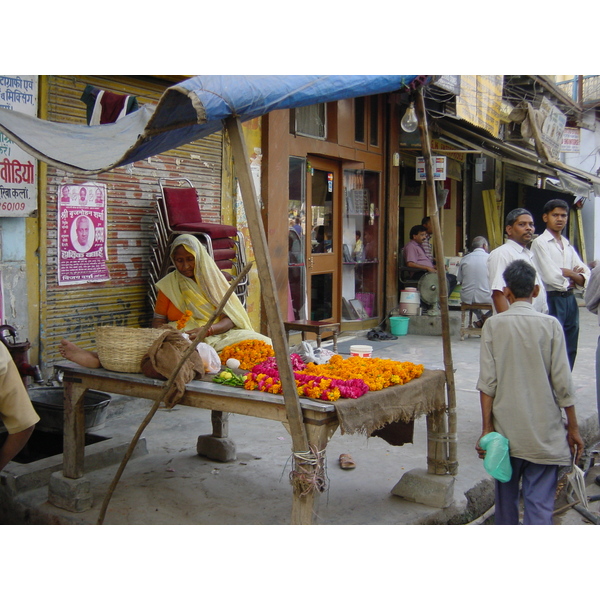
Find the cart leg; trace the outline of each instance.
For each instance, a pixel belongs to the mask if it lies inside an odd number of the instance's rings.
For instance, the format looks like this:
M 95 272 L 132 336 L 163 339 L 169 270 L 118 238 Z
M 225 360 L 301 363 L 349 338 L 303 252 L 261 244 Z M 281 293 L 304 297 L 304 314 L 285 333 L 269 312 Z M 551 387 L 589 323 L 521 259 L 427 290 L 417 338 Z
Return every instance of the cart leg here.
M 87 388 L 65 380 L 64 385 L 65 395 L 64 410 L 63 453 L 63 471 L 53 473 L 50 479 L 48 501 L 55 506 L 74 512 L 82 512 L 91 508 L 93 501 L 89 479 L 84 477 L 85 430 L 84 397 Z
M 228 429 L 229 413 L 218 411 L 211 411 L 212 434 L 208 435 L 202 435 L 198 437 L 196 449 L 198 454 L 220 462 L 230 462 L 236 460 L 236 448 L 235 444 L 228 436 Z
M 309 445 L 317 450 L 320 454 L 320 461 L 315 465 L 304 463 L 300 465 L 310 473 L 318 475 L 323 472 L 326 456 L 325 452 L 327 444 L 335 432 L 339 424 L 337 420 L 333 422 L 323 422 L 319 424 L 313 424 L 305 422 L 306 429 Z M 309 525 L 313 523 L 313 519 L 316 515 L 318 502 L 322 490 L 313 488 L 305 494 L 300 486 L 293 485 L 293 496 L 291 522 L 292 525 Z
M 445 410 L 441 409 L 428 414 L 426 418 L 427 424 L 427 469 L 429 474 L 445 475 L 447 470 L 447 444 L 445 440 L 447 436 L 447 430 L 445 414 Z

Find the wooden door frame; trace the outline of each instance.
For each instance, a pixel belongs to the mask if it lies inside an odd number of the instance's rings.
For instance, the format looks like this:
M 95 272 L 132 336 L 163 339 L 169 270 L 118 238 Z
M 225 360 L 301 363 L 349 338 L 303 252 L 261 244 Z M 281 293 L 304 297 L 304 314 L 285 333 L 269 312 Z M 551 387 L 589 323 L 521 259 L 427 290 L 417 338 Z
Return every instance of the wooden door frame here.
M 307 226 L 305 256 L 307 268 L 306 269 L 307 317 L 310 318 L 311 308 L 311 283 L 310 279 L 312 275 L 331 272 L 333 276 L 332 301 L 332 322 L 340 322 L 341 314 L 341 276 L 340 259 L 341 246 L 342 193 L 343 189 L 342 166 L 340 162 L 328 157 L 307 155 L 306 160 L 310 167 L 321 171 L 334 173 L 333 192 L 333 236 L 332 256 L 323 257 L 327 262 L 331 262 L 331 266 L 327 265 L 321 269 L 313 269 L 315 255 L 310 250 L 310 232 Z M 307 224 L 312 204 L 312 188 L 310 171 L 307 167 L 306 200 Z

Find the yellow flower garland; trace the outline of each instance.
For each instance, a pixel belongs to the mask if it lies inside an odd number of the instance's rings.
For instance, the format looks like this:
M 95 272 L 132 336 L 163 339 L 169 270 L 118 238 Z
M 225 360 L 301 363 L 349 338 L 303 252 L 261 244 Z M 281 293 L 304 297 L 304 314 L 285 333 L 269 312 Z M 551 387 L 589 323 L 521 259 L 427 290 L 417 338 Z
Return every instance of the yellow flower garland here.
M 337 379 L 362 379 L 368 386 L 370 391 L 377 391 L 393 385 L 402 385 L 415 378 L 420 377 L 424 370 L 423 365 L 416 365 L 410 362 L 399 362 L 388 359 L 352 357 L 345 359 L 338 355 L 334 355 L 327 364 L 318 365 L 310 362 L 302 372 L 309 375 L 322 376 Z
M 221 362 L 224 366 L 229 358 L 234 358 L 240 361 L 240 369 L 249 370 L 256 365 L 275 355 L 272 347 L 261 340 L 246 340 L 226 347 L 221 351 L 220 356 Z

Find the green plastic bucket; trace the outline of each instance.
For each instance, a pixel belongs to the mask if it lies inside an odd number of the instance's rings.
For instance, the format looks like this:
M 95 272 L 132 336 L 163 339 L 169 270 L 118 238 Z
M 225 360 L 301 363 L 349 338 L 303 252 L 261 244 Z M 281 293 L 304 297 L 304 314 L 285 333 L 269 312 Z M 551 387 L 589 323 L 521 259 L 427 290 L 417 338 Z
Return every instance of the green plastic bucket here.
M 401 316 L 397 316 L 395 317 L 390 317 L 390 325 L 392 334 L 398 336 L 406 335 L 408 331 L 409 317 Z

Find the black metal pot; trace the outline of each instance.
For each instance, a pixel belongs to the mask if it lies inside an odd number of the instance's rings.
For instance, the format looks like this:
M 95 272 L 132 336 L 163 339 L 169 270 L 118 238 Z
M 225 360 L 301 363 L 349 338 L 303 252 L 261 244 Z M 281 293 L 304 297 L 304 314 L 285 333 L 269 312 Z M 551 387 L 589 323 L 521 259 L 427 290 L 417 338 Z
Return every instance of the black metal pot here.
M 35 428 L 42 431 L 62 433 L 64 420 L 64 390 L 60 387 L 36 387 L 27 389 L 33 405 L 40 419 Z M 85 431 L 93 431 L 104 427 L 107 414 L 107 408 L 112 397 L 106 393 L 90 390 L 85 393 L 84 400 Z

